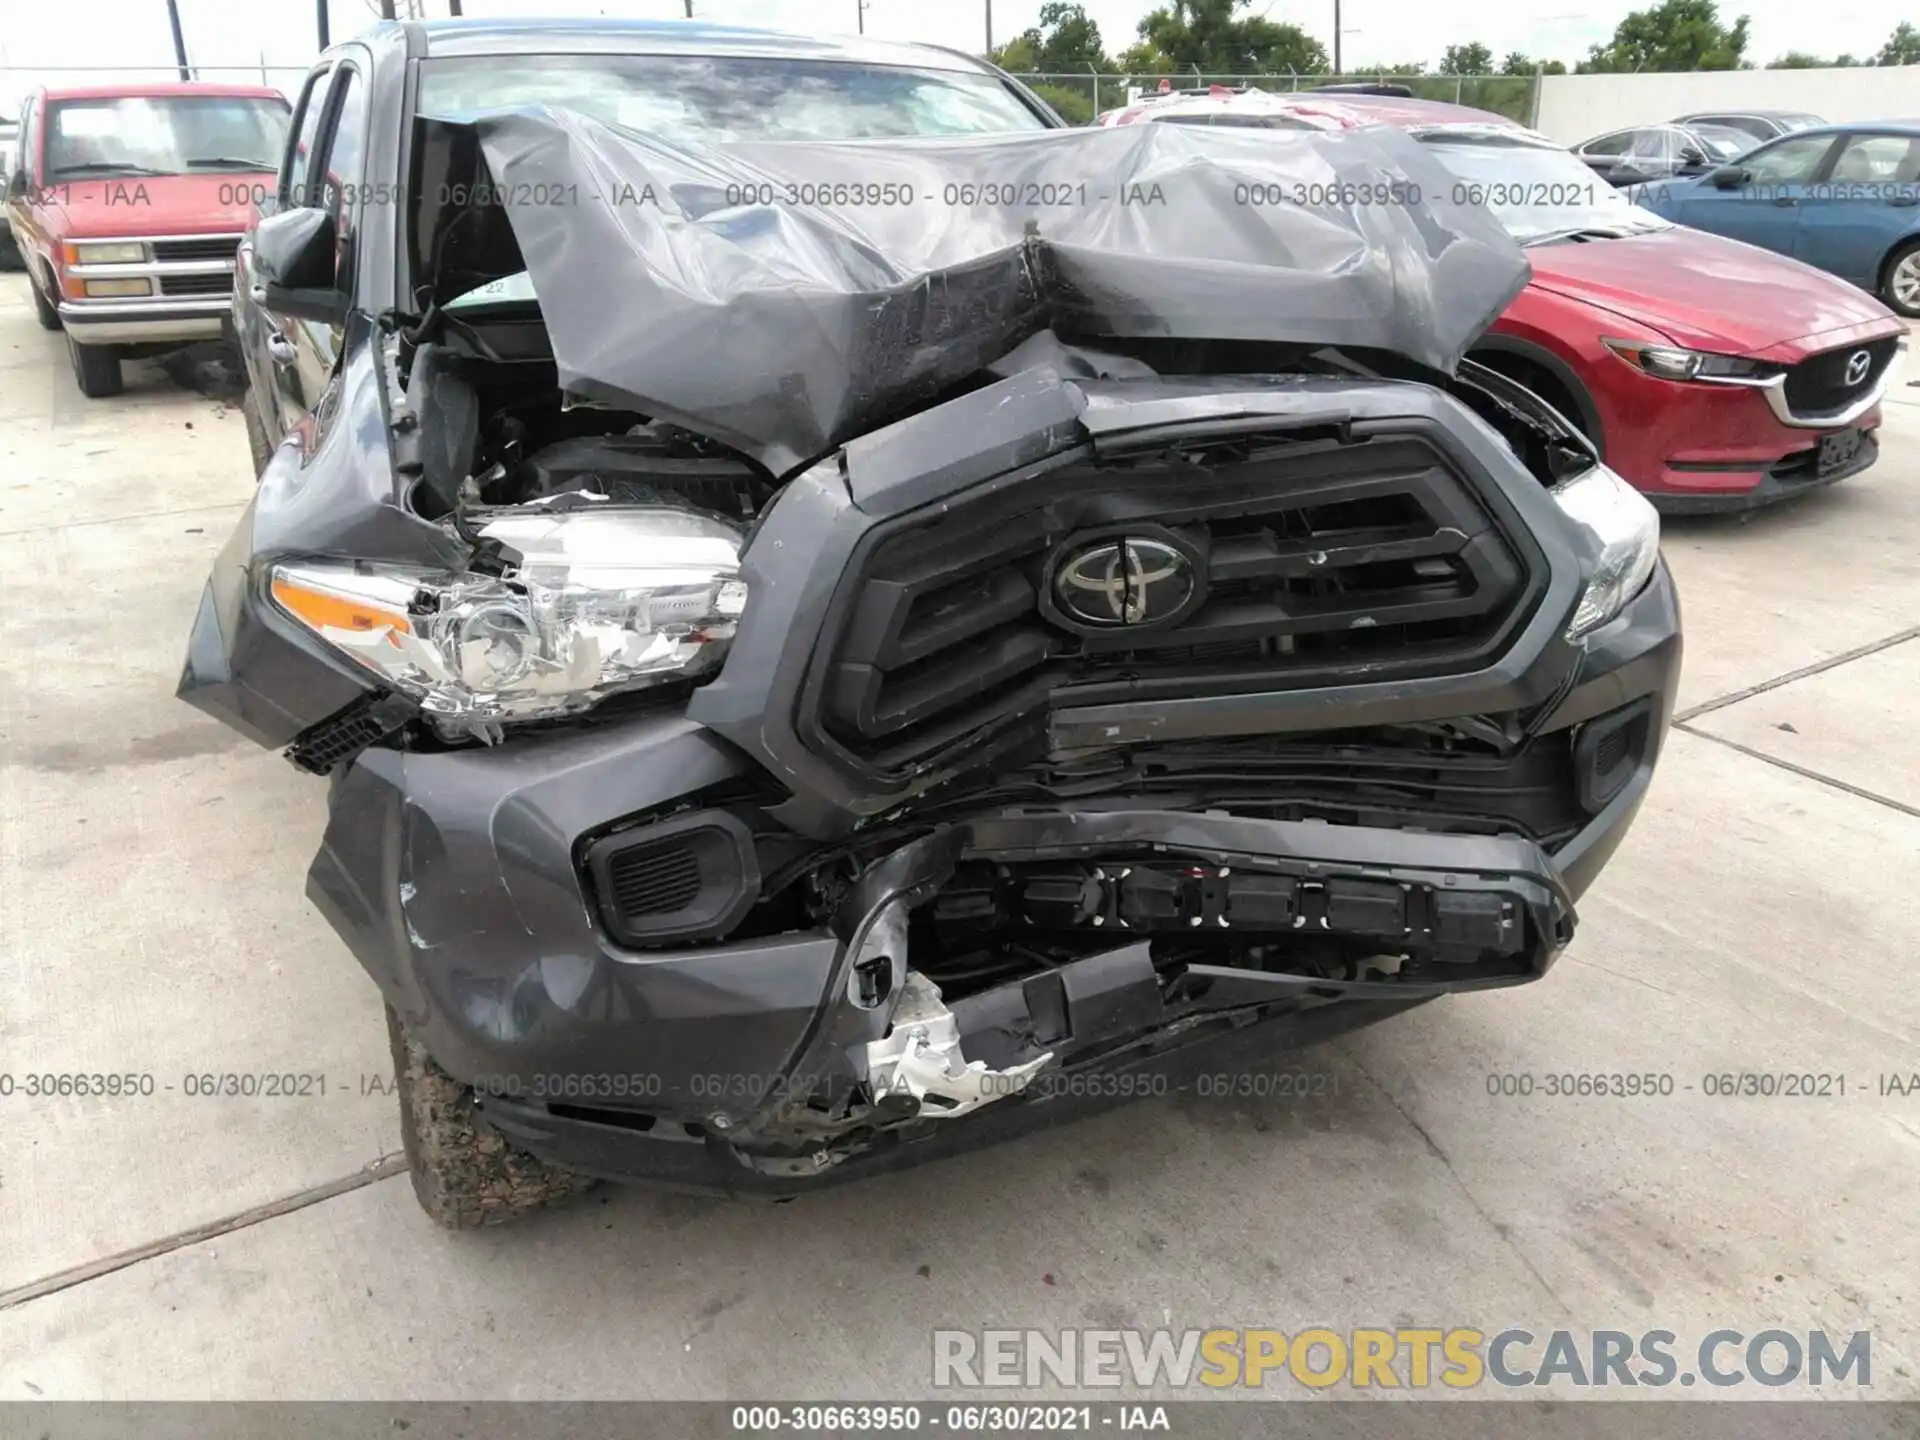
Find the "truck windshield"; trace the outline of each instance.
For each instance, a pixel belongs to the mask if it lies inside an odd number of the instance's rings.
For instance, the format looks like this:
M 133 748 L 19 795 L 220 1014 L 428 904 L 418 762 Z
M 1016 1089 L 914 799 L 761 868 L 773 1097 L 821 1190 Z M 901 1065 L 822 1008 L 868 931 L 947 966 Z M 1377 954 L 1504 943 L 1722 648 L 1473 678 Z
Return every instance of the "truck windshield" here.
M 49 104 L 46 125 L 46 174 L 47 180 L 217 172 L 277 171 L 287 132 L 289 111 L 285 101 L 267 98 L 220 96 L 147 96 L 62 100 Z
M 423 63 L 419 113 L 457 121 L 490 109 L 537 105 L 576 110 L 608 123 L 646 132 L 673 142 L 717 143 L 741 139 L 798 141 L 977 134 L 1046 128 L 1046 123 L 996 76 L 979 72 L 787 58 L 661 55 L 506 55 L 436 59 Z
M 437 59 L 423 63 L 418 112 L 435 119 L 462 120 L 491 109 L 537 104 L 580 111 L 601 121 L 659 136 L 671 142 L 707 144 L 753 139 L 801 141 L 984 134 L 1051 128 L 995 76 L 981 72 L 765 57 L 701 57 L 646 55 L 529 55 Z M 448 309 L 533 301 L 531 278 L 521 272 L 453 298 Z

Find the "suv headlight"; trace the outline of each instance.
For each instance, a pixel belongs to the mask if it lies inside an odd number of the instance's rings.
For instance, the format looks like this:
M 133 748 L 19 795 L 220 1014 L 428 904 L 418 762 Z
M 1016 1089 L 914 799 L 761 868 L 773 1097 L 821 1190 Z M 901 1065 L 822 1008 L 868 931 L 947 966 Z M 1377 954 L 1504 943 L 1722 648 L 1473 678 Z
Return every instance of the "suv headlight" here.
M 746 585 L 737 577 L 741 530 L 720 517 L 662 506 L 546 512 L 530 510 L 494 517 L 478 533 L 501 548 L 502 573 L 454 573 L 375 563 L 316 560 L 275 564 L 269 591 L 286 614 L 435 716 L 455 721 L 506 722 L 577 712 L 618 691 L 712 672 L 723 658 L 745 604 Z
M 1653 506 L 1625 480 L 1602 463 L 1549 489 L 1563 511 L 1590 533 L 1598 550 L 1584 591 L 1566 632 L 1568 640 L 1576 640 L 1616 616 L 1647 582 L 1658 560 L 1659 521 Z
M 1622 360 L 1650 375 L 1669 380 L 1744 381 L 1761 382 L 1780 372 L 1781 367 L 1746 357 L 1692 350 L 1643 341 L 1602 337 L 1602 343 Z
M 143 264 L 146 258 L 145 244 L 140 242 L 74 242 L 68 246 L 70 262 L 84 264 L 109 263 Z

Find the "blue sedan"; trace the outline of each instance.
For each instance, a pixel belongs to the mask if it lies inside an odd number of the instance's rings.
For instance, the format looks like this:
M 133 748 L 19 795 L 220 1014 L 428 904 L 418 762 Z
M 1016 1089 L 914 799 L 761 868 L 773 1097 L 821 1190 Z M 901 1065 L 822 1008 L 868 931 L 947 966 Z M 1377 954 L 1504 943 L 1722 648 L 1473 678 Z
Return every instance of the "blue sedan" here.
M 1636 202 L 1673 221 L 1760 246 L 1821 268 L 1877 294 L 1902 315 L 1920 318 L 1920 120 L 1825 126 L 1778 137 L 1696 179 L 1655 182 L 1629 188 Z

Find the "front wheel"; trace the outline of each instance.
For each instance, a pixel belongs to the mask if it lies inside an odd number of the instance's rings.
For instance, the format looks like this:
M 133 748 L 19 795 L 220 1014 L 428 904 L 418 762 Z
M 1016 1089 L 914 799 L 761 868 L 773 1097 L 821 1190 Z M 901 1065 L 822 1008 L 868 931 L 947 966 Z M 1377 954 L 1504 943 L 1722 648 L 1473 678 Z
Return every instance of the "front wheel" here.
M 1888 263 L 1882 288 L 1883 298 L 1890 308 L 1909 318 L 1920 317 L 1920 240 L 1914 240 L 1905 245 L 1892 256 Z
M 49 331 L 59 331 L 63 325 L 56 305 L 30 270 L 29 283 L 36 318 L 42 329 Z
M 458 1082 L 441 1069 L 389 1005 L 386 1014 L 400 1107 L 403 1144 L 416 1197 L 423 1210 L 439 1225 L 454 1230 L 474 1229 L 506 1222 L 556 1204 L 594 1185 L 592 1178 L 562 1170 L 513 1147 L 479 1120 L 471 1088 Z
M 67 340 L 73 371 L 81 393 L 90 398 L 104 398 L 120 394 L 123 387 L 121 363 L 118 351 L 113 346 L 79 344 L 69 333 Z

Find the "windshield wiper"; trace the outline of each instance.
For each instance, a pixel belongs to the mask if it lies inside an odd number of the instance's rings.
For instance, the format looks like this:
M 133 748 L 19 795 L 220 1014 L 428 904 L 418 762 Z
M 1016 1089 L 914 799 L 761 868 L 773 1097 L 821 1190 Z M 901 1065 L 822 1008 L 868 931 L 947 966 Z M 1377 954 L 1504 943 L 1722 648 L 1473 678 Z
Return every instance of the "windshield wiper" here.
M 191 168 L 229 168 L 269 172 L 278 170 L 278 162 L 238 157 L 207 157 L 190 159 L 185 163 Z
M 139 176 L 162 177 L 176 173 L 130 163 L 97 161 L 68 164 L 53 168 L 50 175 L 57 177 L 81 174 L 99 174 L 108 173 Z

